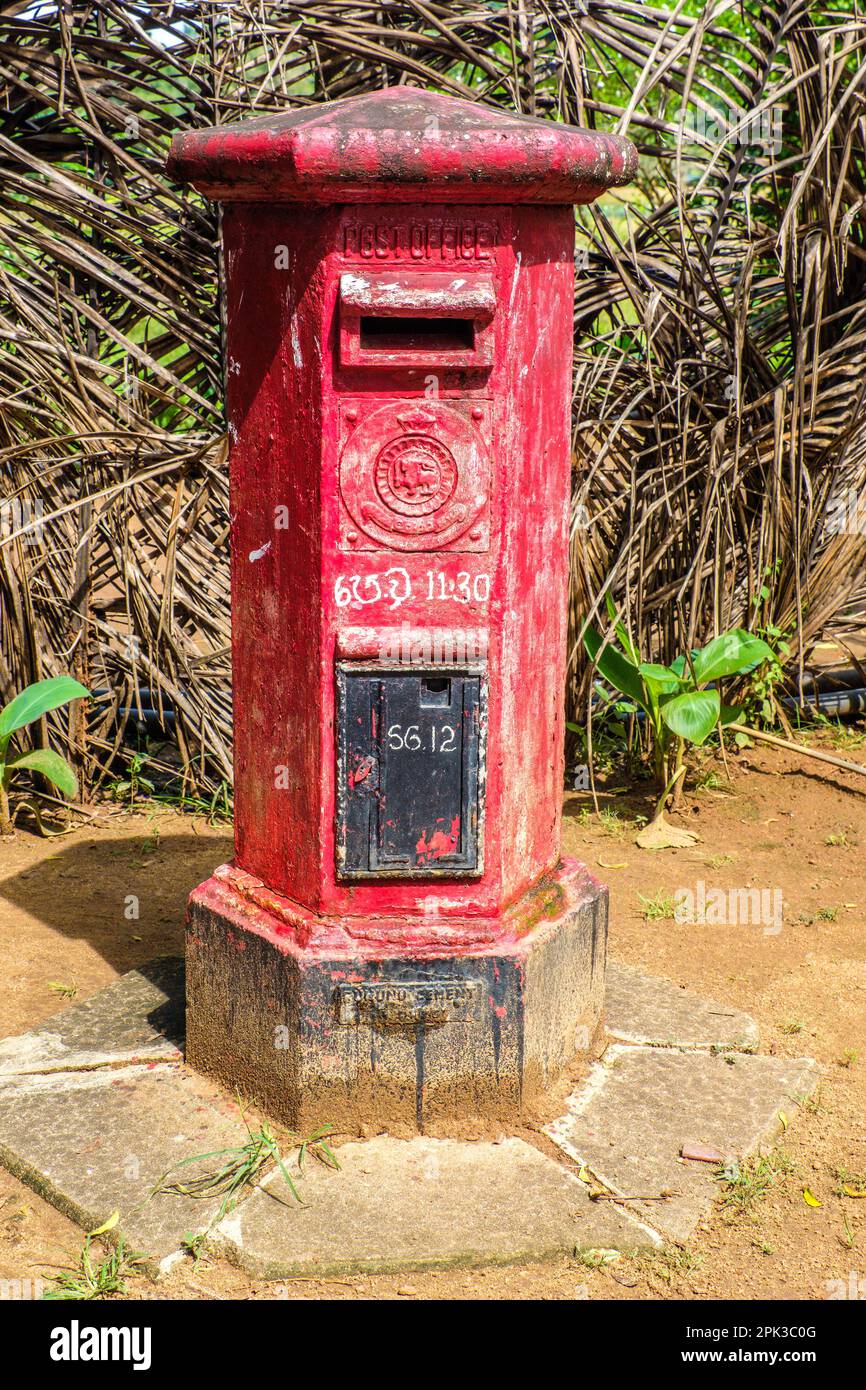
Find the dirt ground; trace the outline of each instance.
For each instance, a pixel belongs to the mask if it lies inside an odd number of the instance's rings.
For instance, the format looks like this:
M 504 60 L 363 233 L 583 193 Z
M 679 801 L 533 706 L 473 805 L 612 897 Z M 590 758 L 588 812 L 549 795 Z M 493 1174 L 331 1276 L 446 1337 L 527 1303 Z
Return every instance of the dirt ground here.
M 812 1055 L 824 1069 L 818 1093 L 779 1140 L 787 1168 L 750 1212 L 733 1214 L 719 1204 L 688 1246 L 596 1267 L 570 1259 L 547 1265 L 301 1281 L 278 1285 L 252 1281 L 221 1260 L 185 1261 L 159 1284 L 134 1276 L 128 1289 L 132 1298 L 444 1299 L 826 1299 L 831 1280 L 860 1280 L 866 1298 L 866 1200 L 841 1195 L 840 1183 L 866 1190 L 866 778 L 755 746 L 730 761 L 731 784 L 718 758 L 707 758 L 690 782 L 677 820 L 701 836 L 694 848 L 648 853 L 633 845 L 634 818 L 650 810 L 649 791 L 608 780 L 597 816 L 588 793 L 570 794 L 565 801 L 564 851 L 582 858 L 611 888 L 610 955 L 755 1015 L 761 1028 L 761 1051 L 783 1056 Z M 28 1029 L 158 954 L 181 952 L 184 902 L 188 891 L 231 854 L 230 830 L 163 810 L 135 812 L 104 806 L 90 823 L 59 839 L 43 840 L 25 833 L 0 846 L 0 936 L 5 964 L 0 981 L 0 1037 Z M 0 1278 L 43 1277 L 74 1261 L 83 1241 L 80 1230 L 19 1182 L 0 1170 Z M 781 888 L 785 916 L 779 934 L 765 934 L 759 926 L 683 926 L 666 915 L 665 898 L 701 879 L 710 887 Z M 812 735 L 811 742 L 866 766 L 866 732 L 862 725 L 843 734 Z M 123 915 L 130 893 L 140 898 L 138 921 Z M 804 1188 L 821 1204 L 809 1205 Z

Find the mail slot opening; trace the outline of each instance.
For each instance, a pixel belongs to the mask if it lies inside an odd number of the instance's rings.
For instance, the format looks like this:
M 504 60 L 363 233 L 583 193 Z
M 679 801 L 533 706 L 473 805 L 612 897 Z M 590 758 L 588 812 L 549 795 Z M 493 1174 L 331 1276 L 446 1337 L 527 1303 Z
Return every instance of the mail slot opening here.
M 473 319 L 380 316 L 362 315 L 360 321 L 360 345 L 362 349 L 382 352 L 397 351 L 420 351 L 428 349 L 455 351 L 475 350 L 475 325 Z
M 421 696 L 420 703 L 422 707 L 429 707 L 437 705 L 450 705 L 450 680 L 445 677 L 428 677 L 422 679 Z

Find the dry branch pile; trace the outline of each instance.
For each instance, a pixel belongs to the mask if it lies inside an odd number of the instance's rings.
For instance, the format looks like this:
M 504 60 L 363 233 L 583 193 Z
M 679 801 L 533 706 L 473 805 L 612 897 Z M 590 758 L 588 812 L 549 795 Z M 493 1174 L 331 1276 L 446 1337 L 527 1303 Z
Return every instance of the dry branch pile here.
M 778 626 L 795 634 L 799 662 L 823 631 L 847 632 L 862 622 L 866 600 L 866 81 L 866 24 L 854 5 L 715 0 L 536 0 L 253 3 L 249 0 L 121 3 L 0 3 L 0 696 L 42 676 L 70 670 L 97 692 L 87 727 L 71 728 L 72 746 L 91 785 L 103 777 L 143 688 L 156 708 L 172 709 L 188 785 L 205 788 L 230 775 L 226 472 L 222 414 L 222 354 L 216 213 L 165 178 L 163 158 L 174 129 L 229 120 L 248 110 L 338 98 L 385 84 L 411 82 L 512 109 L 630 133 L 644 156 L 638 185 L 583 216 L 577 264 L 572 709 L 581 708 L 587 675 L 576 638 L 606 585 L 625 606 L 646 653 L 658 659 L 730 622 Z

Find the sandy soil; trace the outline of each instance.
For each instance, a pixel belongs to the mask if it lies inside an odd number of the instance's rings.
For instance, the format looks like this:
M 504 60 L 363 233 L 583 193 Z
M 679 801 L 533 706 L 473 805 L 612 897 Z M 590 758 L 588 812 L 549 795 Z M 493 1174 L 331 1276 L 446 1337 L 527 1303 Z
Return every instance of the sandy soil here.
M 158 1286 L 139 1276 L 130 1280 L 129 1295 L 140 1298 L 438 1299 L 828 1298 L 831 1280 L 866 1279 L 866 1201 L 839 1195 L 841 1171 L 866 1189 L 866 779 L 755 747 L 731 764 L 732 790 L 713 784 L 686 794 L 678 819 L 702 837 L 693 849 L 648 854 L 634 847 L 632 818 L 649 810 L 649 793 L 633 787 L 599 799 L 616 813 L 597 818 L 587 793 L 566 797 L 564 847 L 611 885 L 611 955 L 754 1014 L 761 1026 L 762 1051 L 783 1055 L 812 1055 L 824 1068 L 819 1092 L 779 1141 L 791 1165 L 748 1214 L 732 1214 L 718 1206 L 687 1247 L 595 1268 L 572 1260 L 539 1266 L 267 1284 L 253 1282 L 220 1260 L 183 1263 Z M 183 908 L 188 890 L 231 854 L 230 831 L 169 812 L 128 814 L 106 806 L 92 822 L 63 838 L 45 841 L 26 834 L 0 846 L 0 937 L 5 965 L 0 983 L 0 1036 L 22 1031 L 101 988 L 135 965 L 181 949 Z M 0 1170 L 0 1277 L 40 1276 L 76 1256 L 82 1232 L 29 1190 Z M 756 927 L 681 926 L 669 919 L 646 920 L 642 899 L 668 896 L 702 878 L 707 886 L 781 888 L 784 902 L 783 928 L 774 936 Z M 866 734 L 820 745 L 866 765 Z M 139 919 L 125 917 L 130 893 L 139 897 Z M 702 769 L 722 779 L 721 763 L 707 759 Z M 815 1194 L 821 1206 L 806 1204 L 803 1188 Z

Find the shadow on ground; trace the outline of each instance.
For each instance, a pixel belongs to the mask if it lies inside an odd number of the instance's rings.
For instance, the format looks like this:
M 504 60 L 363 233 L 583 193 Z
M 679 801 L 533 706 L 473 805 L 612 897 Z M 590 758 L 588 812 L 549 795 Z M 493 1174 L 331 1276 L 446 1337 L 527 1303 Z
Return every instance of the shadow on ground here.
M 0 934 L 7 936 L 9 950 L 23 937 L 32 938 L 35 923 L 41 923 L 62 938 L 88 946 L 119 974 L 157 956 L 182 955 L 184 913 L 189 892 L 234 853 L 231 834 L 167 834 L 145 828 L 125 837 L 74 838 L 36 859 L 29 852 L 20 867 L 0 878 Z M 62 971 L 62 947 L 58 941 L 54 969 Z M 41 951 L 51 951 L 50 938 L 46 937 Z

